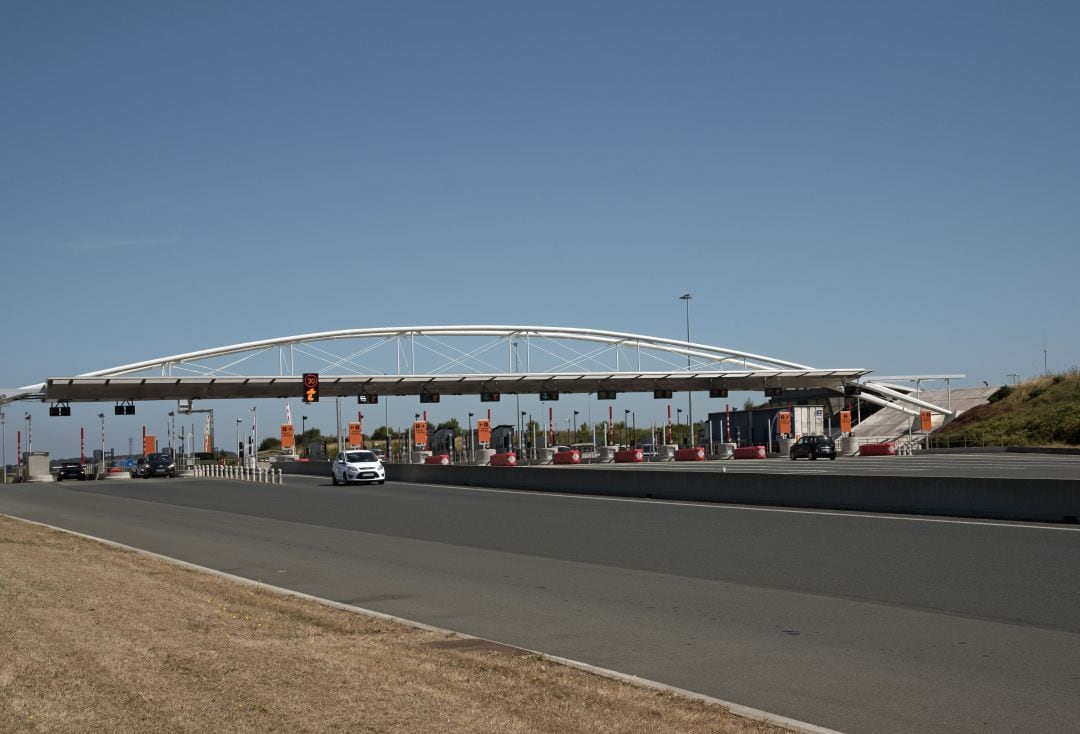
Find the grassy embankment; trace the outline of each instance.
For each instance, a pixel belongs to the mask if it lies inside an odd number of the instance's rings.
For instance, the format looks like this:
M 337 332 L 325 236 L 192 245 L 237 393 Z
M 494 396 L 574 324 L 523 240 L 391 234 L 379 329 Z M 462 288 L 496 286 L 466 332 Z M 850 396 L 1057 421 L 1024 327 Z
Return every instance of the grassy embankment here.
M 984 445 L 1070 447 L 1080 446 L 1080 370 L 1075 368 L 1067 372 L 1033 379 L 1014 387 L 1004 387 L 993 396 L 989 404 L 971 409 L 934 433 L 935 444 L 940 446 L 957 445 Z

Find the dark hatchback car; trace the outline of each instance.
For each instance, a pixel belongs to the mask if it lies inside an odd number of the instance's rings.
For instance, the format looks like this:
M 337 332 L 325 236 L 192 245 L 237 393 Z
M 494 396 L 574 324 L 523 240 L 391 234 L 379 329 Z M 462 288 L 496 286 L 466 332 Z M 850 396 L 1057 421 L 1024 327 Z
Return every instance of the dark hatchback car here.
M 165 453 L 151 453 L 146 456 L 145 464 L 141 461 L 135 466 L 134 475 L 145 478 L 156 476 L 176 477 L 176 472 L 175 463 L 170 455 Z
M 791 460 L 803 457 L 814 460 L 820 457 L 834 460 L 838 457 L 834 440 L 830 437 L 822 435 L 808 435 L 800 438 L 792 445 L 789 454 Z
M 85 476 L 83 468 L 80 464 L 71 462 L 66 462 L 61 464 L 58 470 L 56 481 L 62 481 L 66 479 L 85 480 Z

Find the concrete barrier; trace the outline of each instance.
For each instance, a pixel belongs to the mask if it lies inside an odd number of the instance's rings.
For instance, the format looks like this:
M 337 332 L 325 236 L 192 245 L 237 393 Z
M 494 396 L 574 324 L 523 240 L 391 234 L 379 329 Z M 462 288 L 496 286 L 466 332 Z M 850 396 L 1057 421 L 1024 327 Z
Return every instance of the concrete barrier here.
M 897 445 L 893 442 L 886 442 L 884 443 L 874 443 L 861 445 L 859 449 L 859 456 L 893 456 L 897 455 Z
M 615 463 L 642 463 L 644 460 L 644 453 L 642 449 L 638 448 L 636 449 L 625 449 L 617 451 L 616 450 L 614 459 Z
M 734 459 L 766 459 L 766 448 L 763 446 L 750 446 L 748 447 L 739 447 L 734 450 Z
M 1077 522 L 1080 517 L 1080 480 L 901 476 L 869 476 L 805 474 L 778 474 L 761 472 L 682 471 L 642 466 L 633 471 L 587 468 L 569 468 L 557 471 L 550 468 L 439 466 L 387 464 L 387 480 L 595 495 L 772 506 L 1058 522 Z
M 688 448 L 675 450 L 675 461 L 706 461 L 706 456 L 705 449 L 702 447 L 690 447 Z
M 559 465 L 575 465 L 580 464 L 580 452 L 576 450 L 572 450 L 568 451 L 562 451 L 554 452 L 553 457 L 553 463 Z

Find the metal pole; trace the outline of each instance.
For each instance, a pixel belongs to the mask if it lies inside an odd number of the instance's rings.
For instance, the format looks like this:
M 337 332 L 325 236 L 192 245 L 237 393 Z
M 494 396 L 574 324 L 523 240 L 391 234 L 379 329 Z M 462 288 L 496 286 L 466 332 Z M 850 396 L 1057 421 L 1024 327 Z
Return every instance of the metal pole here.
M 2 484 L 6 485 L 7 481 L 6 462 L 6 414 L 4 413 L 2 399 L 7 396 L 0 395 L 0 472 L 2 472 Z
M 696 443 L 693 434 L 692 399 L 692 389 L 688 389 L 688 422 L 690 430 L 689 442 L 688 446 L 693 447 Z M 686 319 L 687 341 L 688 350 L 691 341 L 690 330 L 690 324 L 689 305 L 692 298 L 692 294 L 688 292 L 679 298 L 685 301 L 686 307 Z M 687 354 L 687 365 L 688 372 L 691 368 L 691 359 L 690 354 Z
M 104 476 L 105 454 L 105 433 L 104 412 L 98 414 L 101 424 L 101 454 L 100 465 L 97 473 Z

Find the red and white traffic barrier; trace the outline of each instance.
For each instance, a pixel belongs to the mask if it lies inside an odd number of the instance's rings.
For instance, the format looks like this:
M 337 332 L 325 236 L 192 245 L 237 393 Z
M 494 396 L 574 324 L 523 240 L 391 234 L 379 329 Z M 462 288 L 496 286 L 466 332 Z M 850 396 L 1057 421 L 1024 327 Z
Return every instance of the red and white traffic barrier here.
M 430 465 L 449 465 L 450 461 L 449 455 L 445 454 L 440 454 L 438 455 L 433 455 L 425 458 L 424 463 Z
M 750 446 L 748 447 L 737 447 L 734 451 L 734 459 L 766 459 L 766 448 L 763 446 Z
M 559 465 L 575 465 L 580 464 L 580 452 L 577 450 L 572 450 L 568 451 L 559 451 L 554 453 L 553 458 L 553 463 Z
M 614 459 L 614 463 L 642 463 L 644 460 L 644 454 L 643 450 L 638 448 L 639 449 L 622 449 L 615 452 Z
M 864 444 L 859 447 L 859 456 L 893 456 L 897 455 L 897 447 L 895 442 L 887 442 L 883 443 L 878 443 Z
M 491 457 L 490 464 L 494 466 L 513 467 L 517 465 L 516 453 L 512 452 L 495 454 Z
M 690 447 L 692 448 L 678 449 L 675 453 L 675 461 L 705 461 L 706 455 L 704 447 Z

